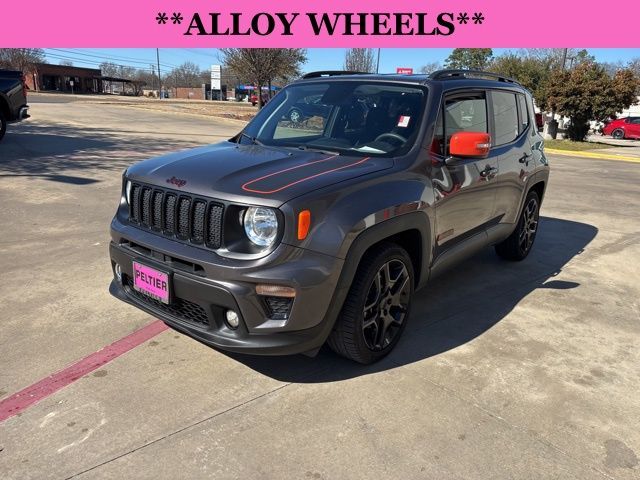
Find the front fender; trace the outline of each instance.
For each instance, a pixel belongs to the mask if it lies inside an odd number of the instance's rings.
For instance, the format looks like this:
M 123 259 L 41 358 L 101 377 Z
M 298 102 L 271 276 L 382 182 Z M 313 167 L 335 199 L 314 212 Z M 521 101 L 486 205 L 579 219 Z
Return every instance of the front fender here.
M 393 178 L 388 175 L 350 186 L 346 185 L 319 196 L 318 191 L 298 198 L 282 206 L 286 218 L 293 219 L 293 223 L 287 226 L 283 242 L 343 259 L 350 265 L 355 261 L 354 272 L 364 252 L 372 245 L 393 235 L 409 230 L 417 230 L 421 237 L 421 261 L 423 267 L 419 278 L 425 279 L 431 259 L 433 208 L 433 191 L 421 177 L 404 172 Z M 306 209 L 311 210 L 311 227 L 305 240 L 298 240 L 296 236 L 297 230 L 296 221 L 298 213 Z M 350 282 L 353 275 L 347 275 L 345 281 Z

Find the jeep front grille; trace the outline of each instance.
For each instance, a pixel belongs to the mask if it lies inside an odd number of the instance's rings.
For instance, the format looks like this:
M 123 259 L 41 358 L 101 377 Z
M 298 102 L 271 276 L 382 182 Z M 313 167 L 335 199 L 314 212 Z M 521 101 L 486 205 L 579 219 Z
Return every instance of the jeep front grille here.
M 148 229 L 164 236 L 214 249 L 220 248 L 222 244 L 222 224 L 224 208 L 223 204 L 183 194 L 134 183 L 131 188 L 131 201 L 129 211 L 129 220 L 141 227 Z

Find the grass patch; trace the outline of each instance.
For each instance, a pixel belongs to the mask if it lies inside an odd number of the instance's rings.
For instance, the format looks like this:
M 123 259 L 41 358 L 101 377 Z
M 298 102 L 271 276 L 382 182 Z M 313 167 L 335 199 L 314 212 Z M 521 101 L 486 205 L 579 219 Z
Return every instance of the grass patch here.
M 612 148 L 612 145 L 605 144 L 592 142 L 576 142 L 568 140 L 554 140 L 545 140 L 545 147 L 552 149 L 572 151 L 581 151 L 596 150 L 601 149 Z

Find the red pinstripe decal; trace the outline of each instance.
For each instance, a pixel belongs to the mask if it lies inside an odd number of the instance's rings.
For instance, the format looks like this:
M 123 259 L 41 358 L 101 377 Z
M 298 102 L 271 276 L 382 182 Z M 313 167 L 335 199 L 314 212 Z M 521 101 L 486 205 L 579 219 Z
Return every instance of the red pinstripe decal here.
M 287 184 L 276 189 L 270 190 L 269 191 L 252 189 L 248 187 L 248 185 L 273 176 L 292 170 L 317 163 L 323 162 L 331 159 L 337 157 L 335 154 L 334 156 L 300 165 L 292 167 L 276 172 L 264 176 L 250 181 L 242 185 L 242 189 L 248 192 L 264 194 L 272 194 L 283 190 L 297 184 L 323 175 L 337 171 L 363 163 L 370 159 L 372 157 L 365 157 L 358 161 L 345 165 L 331 169 L 309 176 L 303 178 Z

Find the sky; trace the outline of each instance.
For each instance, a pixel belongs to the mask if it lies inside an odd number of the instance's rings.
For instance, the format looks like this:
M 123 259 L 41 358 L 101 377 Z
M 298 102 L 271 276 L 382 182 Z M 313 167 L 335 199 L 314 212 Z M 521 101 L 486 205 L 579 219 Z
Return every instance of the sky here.
M 49 63 L 58 63 L 65 61 L 71 61 L 73 65 L 97 68 L 99 64 L 105 61 L 141 68 L 149 68 L 157 63 L 156 49 L 44 49 Z M 410 67 L 417 73 L 421 66 L 434 62 L 443 62 L 453 49 L 440 48 L 408 49 L 383 48 L 380 52 L 380 73 L 392 73 L 399 67 Z M 165 72 L 187 61 L 195 63 L 203 69 L 209 69 L 211 65 L 221 63 L 217 49 L 182 48 L 184 49 L 159 49 L 161 71 Z M 307 49 L 308 62 L 301 68 L 304 72 L 342 69 L 346 49 L 332 48 Z M 626 62 L 634 58 L 640 58 L 640 49 L 587 49 L 599 62 Z M 493 49 L 494 57 L 509 50 L 517 53 L 518 49 L 499 49 Z

